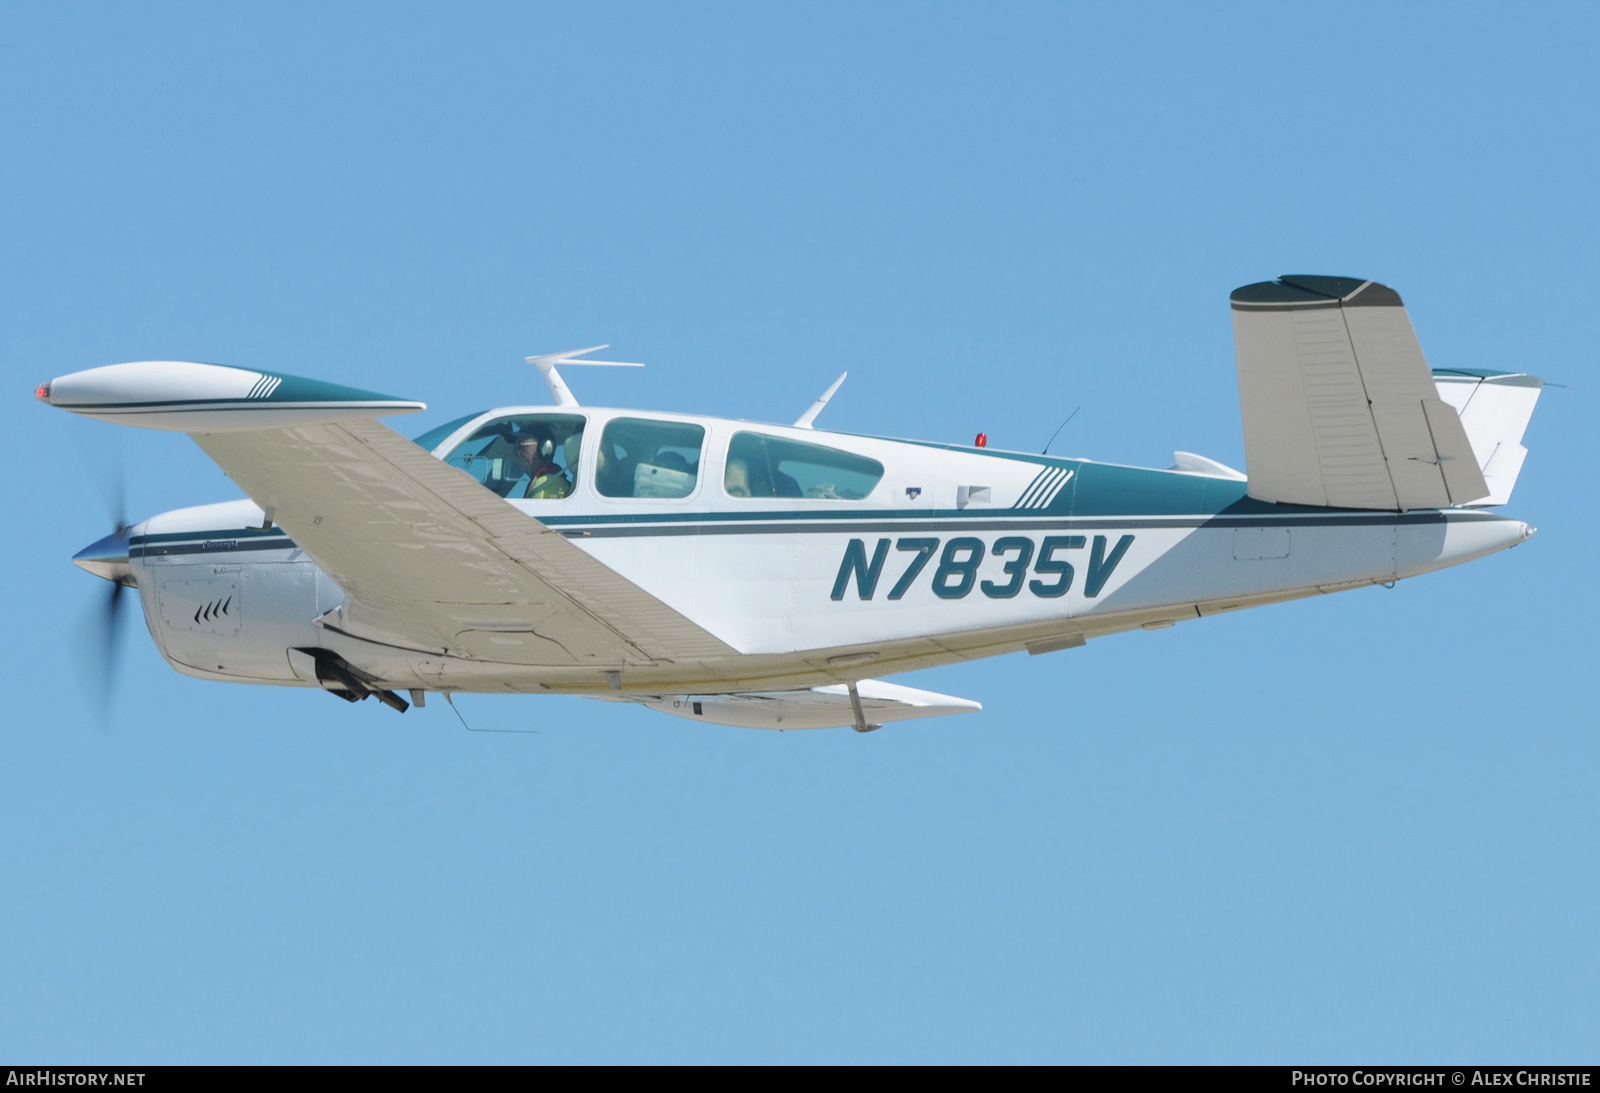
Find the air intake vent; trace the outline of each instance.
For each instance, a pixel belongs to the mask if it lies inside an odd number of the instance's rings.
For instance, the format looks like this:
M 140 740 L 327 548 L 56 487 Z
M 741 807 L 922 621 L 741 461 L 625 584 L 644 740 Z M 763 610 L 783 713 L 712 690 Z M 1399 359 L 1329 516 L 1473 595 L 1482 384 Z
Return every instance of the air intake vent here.
M 166 625 L 177 630 L 228 635 L 238 634 L 240 628 L 241 604 L 238 582 L 233 580 L 169 580 L 160 583 L 158 595 L 160 616 Z

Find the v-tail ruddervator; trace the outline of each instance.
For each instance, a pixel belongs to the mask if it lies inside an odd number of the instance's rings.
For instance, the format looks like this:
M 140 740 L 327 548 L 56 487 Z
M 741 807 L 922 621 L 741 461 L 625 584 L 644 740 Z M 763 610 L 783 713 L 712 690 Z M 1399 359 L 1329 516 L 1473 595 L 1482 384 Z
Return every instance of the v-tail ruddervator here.
M 1227 611 L 1394 581 L 1517 546 L 1535 529 L 1492 510 L 1508 501 L 1526 453 L 1520 442 L 1543 384 L 1525 373 L 1428 368 L 1398 293 L 1376 281 L 1288 275 L 1231 294 L 1248 473 L 1181 451 L 1170 469 L 1146 469 L 1026 453 L 822 432 L 812 425 L 837 383 L 792 426 L 579 405 L 556 369 L 592 349 L 529 359 L 546 377 L 556 405 L 503 407 L 466 416 L 409 441 L 374 419 L 423 410 L 423 404 L 270 371 L 168 360 L 100 367 L 55 379 L 35 392 L 47 404 L 111 422 L 188 433 L 250 498 L 167 512 L 118 530 L 74 556 L 81 568 L 135 590 L 159 652 L 181 673 L 218 681 L 321 688 L 352 702 L 372 697 L 402 712 L 429 692 L 558 693 L 627 701 L 714 724 L 785 729 L 852 725 L 862 732 L 890 721 L 980 709 L 977 703 L 866 678 L 1010 652 L 1049 653 L 1122 631 L 1161 628 Z

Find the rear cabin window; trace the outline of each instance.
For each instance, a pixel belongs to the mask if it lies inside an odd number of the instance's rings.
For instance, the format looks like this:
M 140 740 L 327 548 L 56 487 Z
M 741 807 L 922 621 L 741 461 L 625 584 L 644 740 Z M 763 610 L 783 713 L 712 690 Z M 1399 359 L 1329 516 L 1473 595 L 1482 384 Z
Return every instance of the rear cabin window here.
M 739 432 L 730 440 L 723 484 L 727 495 L 738 498 L 803 498 L 837 500 L 860 500 L 869 495 L 883 476 L 884 466 L 876 460 L 823 446 L 750 432 Z
M 513 499 L 556 500 L 569 496 L 574 489 L 585 422 L 583 416 L 559 414 L 514 415 L 489 421 L 450 452 L 443 461 L 466 472 L 499 496 Z
M 704 427 L 687 423 L 618 417 L 606 425 L 597 453 L 595 481 L 597 491 L 604 496 L 616 498 L 680 498 L 689 496 L 696 487 L 705 433 Z

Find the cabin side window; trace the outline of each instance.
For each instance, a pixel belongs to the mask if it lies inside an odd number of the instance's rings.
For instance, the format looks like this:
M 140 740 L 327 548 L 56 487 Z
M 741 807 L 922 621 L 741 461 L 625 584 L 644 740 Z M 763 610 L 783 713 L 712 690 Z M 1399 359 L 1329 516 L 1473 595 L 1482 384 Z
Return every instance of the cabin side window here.
M 536 500 L 559 500 L 572 494 L 576 480 L 585 419 L 579 415 L 539 414 L 502 417 L 486 423 L 453 449 L 443 461 L 463 470 L 500 497 Z
M 614 498 L 683 498 L 693 493 L 697 483 L 705 432 L 702 426 L 687 423 L 618 417 L 606 425 L 598 448 L 595 469 L 595 487 L 601 495 Z
M 824 446 L 750 432 L 737 432 L 730 442 L 724 476 L 724 490 L 729 496 L 739 498 L 803 498 L 837 500 L 862 500 L 870 494 L 884 474 L 884 466 L 876 460 Z

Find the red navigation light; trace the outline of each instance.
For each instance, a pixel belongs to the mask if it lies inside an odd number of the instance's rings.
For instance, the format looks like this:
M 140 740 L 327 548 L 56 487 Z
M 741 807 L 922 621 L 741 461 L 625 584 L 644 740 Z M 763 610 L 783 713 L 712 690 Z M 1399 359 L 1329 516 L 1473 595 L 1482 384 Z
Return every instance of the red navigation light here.
M 48 402 L 50 394 L 50 387 L 49 383 L 45 383 L 36 387 L 35 392 L 36 397 L 44 401 Z
M 987 443 L 987 437 L 986 433 L 981 432 L 977 434 L 974 442 L 974 446 L 980 448 L 986 447 Z

